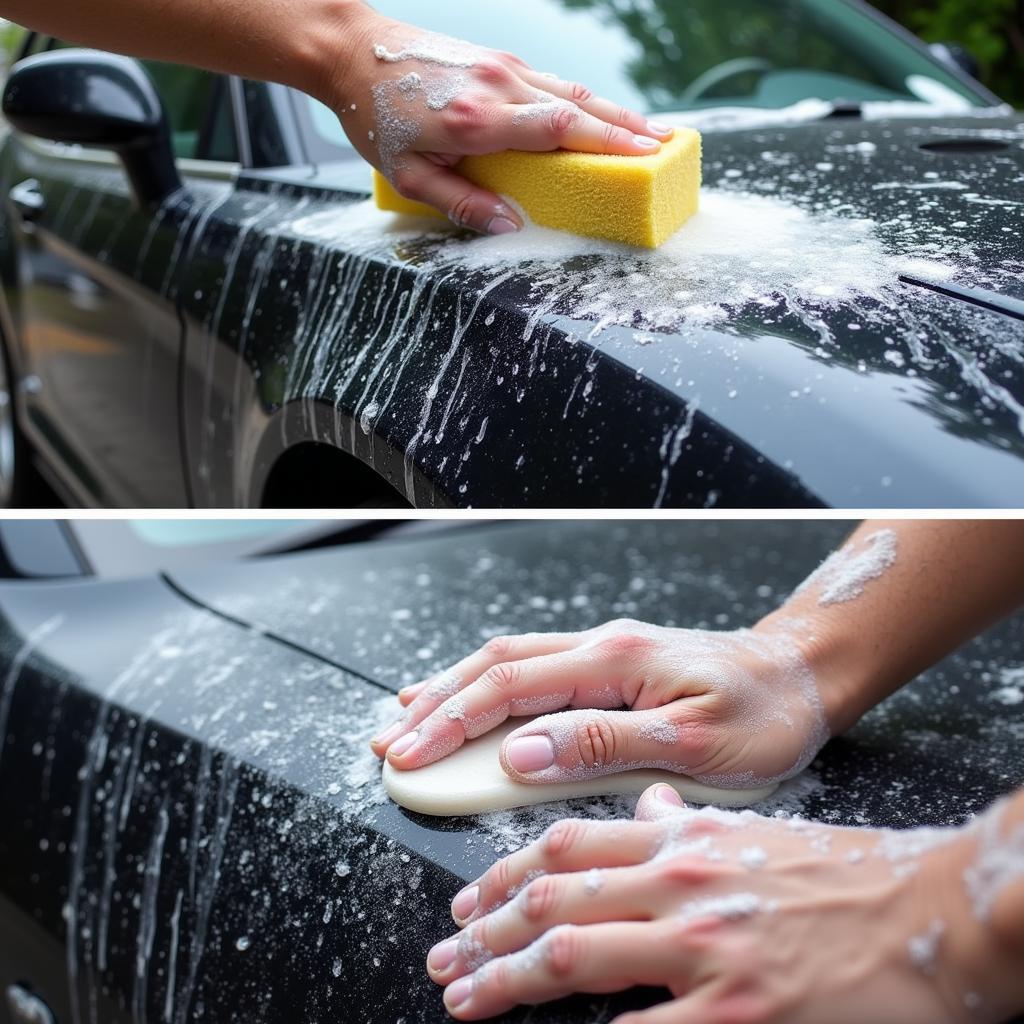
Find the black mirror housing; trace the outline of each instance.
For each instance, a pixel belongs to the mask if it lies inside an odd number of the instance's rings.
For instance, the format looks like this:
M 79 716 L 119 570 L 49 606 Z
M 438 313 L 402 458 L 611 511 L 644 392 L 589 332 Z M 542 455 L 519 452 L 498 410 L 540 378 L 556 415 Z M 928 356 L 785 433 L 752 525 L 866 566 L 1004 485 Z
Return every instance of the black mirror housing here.
M 114 151 L 121 158 L 138 201 L 145 206 L 157 205 L 182 187 L 173 155 L 170 132 L 163 104 L 149 76 L 138 62 L 126 57 L 93 50 L 69 49 L 37 54 L 15 64 L 3 92 L 3 114 L 18 131 L 55 141 Z

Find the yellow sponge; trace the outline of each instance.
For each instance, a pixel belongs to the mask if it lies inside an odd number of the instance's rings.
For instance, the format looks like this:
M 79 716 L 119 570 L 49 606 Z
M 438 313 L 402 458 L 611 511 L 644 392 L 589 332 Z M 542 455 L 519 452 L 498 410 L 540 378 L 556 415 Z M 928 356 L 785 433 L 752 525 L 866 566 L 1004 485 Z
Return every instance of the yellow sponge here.
M 639 247 L 658 248 L 698 211 L 701 176 L 701 136 L 691 129 L 677 129 L 674 137 L 652 156 L 608 156 L 561 151 L 542 153 L 514 151 L 464 158 L 457 170 L 475 184 L 517 201 L 536 224 L 585 236 L 606 239 Z M 374 196 L 379 209 L 405 214 L 441 216 L 432 208 L 403 198 L 378 171 L 374 173 Z

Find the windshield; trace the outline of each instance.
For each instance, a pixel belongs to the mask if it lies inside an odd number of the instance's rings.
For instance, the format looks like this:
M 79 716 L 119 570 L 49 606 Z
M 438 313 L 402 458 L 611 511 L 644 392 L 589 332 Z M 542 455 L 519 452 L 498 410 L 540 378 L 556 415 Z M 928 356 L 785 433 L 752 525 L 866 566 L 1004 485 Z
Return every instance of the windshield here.
M 284 520 L 148 520 L 127 520 L 129 528 L 144 542 L 158 546 L 167 547 L 190 546 L 204 544 L 222 544 L 226 542 L 251 539 L 256 540 L 295 530 L 308 524 L 304 521 Z
M 769 110 L 786 108 L 810 98 L 832 103 L 913 103 L 956 112 L 986 105 L 986 101 L 929 56 L 858 5 L 842 0 L 490 0 L 486 3 L 468 3 L 463 0 L 379 0 L 373 5 L 384 14 L 433 30 L 516 53 L 539 70 L 555 71 L 565 79 L 582 81 L 599 94 L 621 105 L 656 113 L 735 107 Z M 328 142 L 348 146 L 335 116 L 312 100 L 314 129 Z

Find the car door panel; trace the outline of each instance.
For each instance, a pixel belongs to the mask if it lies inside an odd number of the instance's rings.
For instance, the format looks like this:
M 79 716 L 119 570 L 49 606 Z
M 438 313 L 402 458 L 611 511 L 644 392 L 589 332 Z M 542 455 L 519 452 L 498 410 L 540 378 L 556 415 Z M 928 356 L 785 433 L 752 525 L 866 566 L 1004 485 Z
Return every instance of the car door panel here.
M 44 445 L 71 474 L 87 503 L 125 507 L 155 505 L 180 506 L 185 502 L 185 482 L 178 445 L 177 375 L 182 332 L 170 292 L 174 254 L 189 219 L 188 204 L 176 200 L 157 211 L 139 209 L 128 191 L 122 168 L 84 163 L 49 146 L 12 140 L 8 181 L 36 180 L 46 207 L 31 225 L 20 224 L 20 299 L 17 309 L 22 370 L 38 382 L 25 396 L 29 423 Z

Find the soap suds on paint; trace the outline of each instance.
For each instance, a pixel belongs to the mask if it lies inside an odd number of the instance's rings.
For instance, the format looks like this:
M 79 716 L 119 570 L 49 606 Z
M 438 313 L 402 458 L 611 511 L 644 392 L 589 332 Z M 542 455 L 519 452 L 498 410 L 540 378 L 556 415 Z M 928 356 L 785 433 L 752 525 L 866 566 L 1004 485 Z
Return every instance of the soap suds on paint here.
M 860 597 L 869 583 L 878 579 L 896 563 L 898 544 L 895 532 L 886 528 L 871 534 L 861 541 L 850 543 L 834 553 L 798 587 L 795 593 L 799 594 L 814 588 L 820 588 L 818 600 L 819 605 L 824 606 L 846 603 Z
M 1015 667 L 1003 668 L 999 678 L 1000 686 L 992 694 L 992 699 L 1008 707 L 1013 707 L 1024 703 L 1024 667 Z

